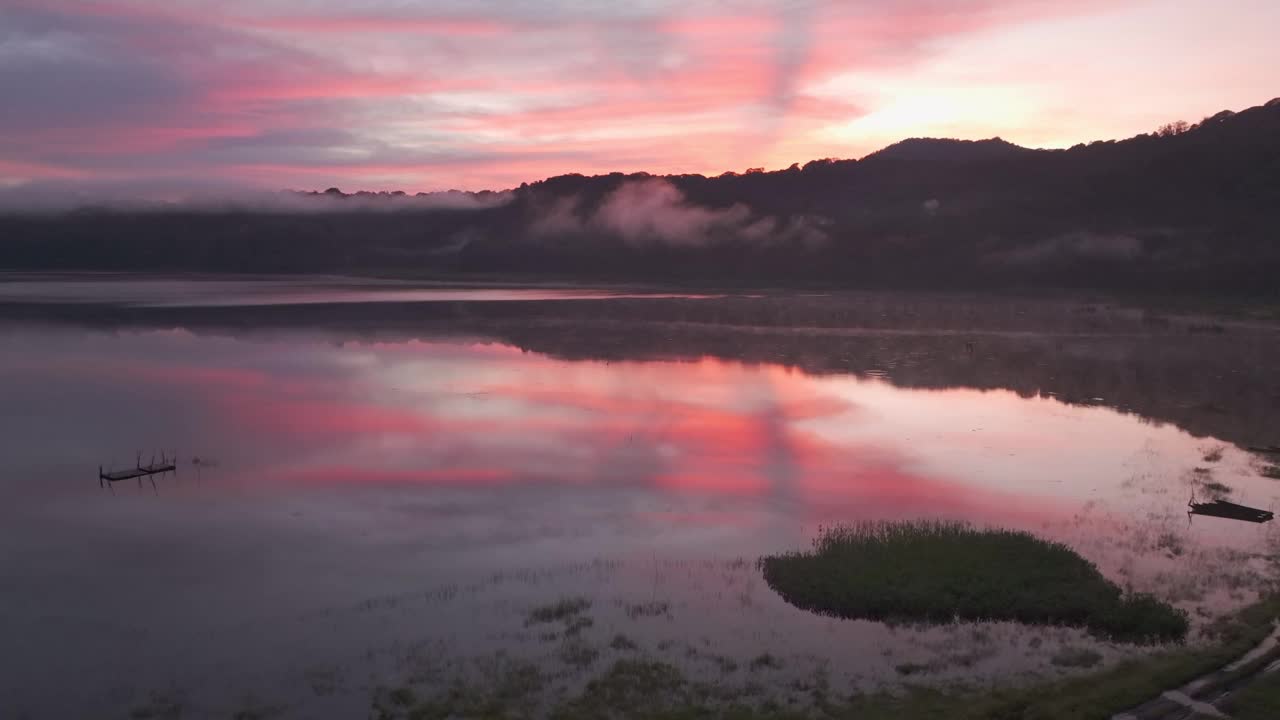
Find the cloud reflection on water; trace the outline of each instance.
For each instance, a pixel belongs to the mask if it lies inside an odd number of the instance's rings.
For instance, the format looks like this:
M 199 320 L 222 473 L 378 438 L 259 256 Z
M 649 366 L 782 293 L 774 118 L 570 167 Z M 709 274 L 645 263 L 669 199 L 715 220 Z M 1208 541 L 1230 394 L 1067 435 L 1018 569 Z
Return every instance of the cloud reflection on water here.
M 1028 529 L 1070 542 L 1114 576 L 1141 586 L 1172 587 L 1188 562 L 1219 563 L 1217 548 L 1256 546 L 1258 530 L 1219 523 L 1182 524 L 1183 475 L 1201 462 L 1206 440 L 1103 407 L 1087 407 L 1001 390 L 905 389 L 884 380 L 709 357 L 649 361 L 563 360 L 501 344 L 463 341 L 339 342 L 309 334 L 199 335 L 179 330 L 106 333 L 26 327 L 0 337 L 0 450 L 11 470 L 0 481 L 10 500 L 0 511 L 11 540 L 0 547 L 0 564 L 11 583 L 0 594 L 11 618 L 0 625 L 27 662 L 6 681 L 32 697 L 53 697 L 41 677 L 81 676 L 110 659 L 121 669 L 168 667 L 174 654 L 200 650 L 179 663 L 188 674 L 256 646 L 259 664 L 303 662 L 307 646 L 289 633 L 324 638 L 334 656 L 357 656 L 372 644 L 399 642 L 405 615 L 358 614 L 374 598 L 420 597 L 440 587 L 515 572 L 529 584 L 494 588 L 484 601 L 510 615 L 525 594 L 568 592 L 538 573 L 607 560 L 608 572 L 584 571 L 563 582 L 606 597 L 656 583 L 645 568 L 693 563 L 698 558 L 742 558 L 802 546 L 818 522 L 941 516 Z M 751 606 L 728 616 L 715 586 L 691 570 L 668 581 L 673 598 L 695 591 L 710 610 L 682 612 L 682 634 L 723 620 L 725 640 L 759 651 L 736 634 L 762 614 L 800 649 L 855 653 L 842 661 L 884 665 L 849 641 L 882 633 L 854 623 L 834 632 L 761 591 Z M 179 450 L 184 464 L 158 495 L 123 486 L 112 496 L 98 489 L 92 470 L 100 462 L 131 463 L 135 449 Z M 1275 503 L 1275 482 L 1248 476 L 1245 454 L 1230 450 L 1215 471 L 1245 500 Z M 433 625 L 432 608 L 412 616 L 414 633 L 454 633 L 486 643 L 487 621 L 464 612 Z M 1183 559 L 1165 561 L 1160 534 L 1173 532 L 1191 548 Z M 217 460 L 196 482 L 190 458 Z M 74 658 L 51 650 L 74 647 Z

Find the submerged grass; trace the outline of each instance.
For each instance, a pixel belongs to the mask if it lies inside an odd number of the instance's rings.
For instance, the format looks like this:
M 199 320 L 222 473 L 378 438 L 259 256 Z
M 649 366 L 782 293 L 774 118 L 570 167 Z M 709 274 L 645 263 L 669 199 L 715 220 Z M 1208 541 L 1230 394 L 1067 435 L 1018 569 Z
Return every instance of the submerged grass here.
M 969 708 L 953 717 L 981 720 L 989 718 L 1036 718 L 1040 720 L 1065 720 L 1069 718 L 1108 718 L 1158 696 L 1165 690 L 1178 687 L 1227 665 L 1258 645 L 1272 632 L 1274 619 L 1280 616 L 1280 595 L 1272 595 L 1209 627 L 1206 631 L 1211 643 L 1200 647 L 1183 647 L 1163 651 L 1147 657 L 1127 660 L 1102 671 L 1023 689 L 999 690 L 952 699 Z
M 654 601 L 652 602 L 626 605 L 624 609 L 628 617 L 633 620 L 644 617 L 670 616 L 670 608 L 669 603 Z
M 580 668 L 588 667 L 596 661 L 600 654 L 599 650 L 580 641 L 574 640 L 564 642 L 559 651 L 559 658 L 564 664 Z
M 941 718 L 952 720 L 1105 720 L 1226 665 L 1258 645 L 1273 630 L 1272 620 L 1280 615 L 1280 598 L 1277 594 L 1207 628 L 1208 645 L 1172 648 L 1086 674 L 1022 687 L 945 688 L 907 687 L 904 692 L 862 694 L 839 699 L 822 690 L 808 707 L 785 707 L 752 682 L 738 688 L 694 682 L 671 664 L 641 657 L 620 659 L 593 677 L 579 694 L 559 698 L 544 712 L 533 712 L 531 698 L 539 694 L 547 680 L 534 666 L 514 663 L 489 690 L 459 686 L 443 694 L 404 706 L 384 691 L 375 698 L 373 717 L 382 720 L 442 718 L 515 718 L 547 715 L 558 720 L 617 718 L 653 720 L 687 720 L 717 718 L 740 720 L 918 720 Z M 1230 702 L 1229 712 L 1238 719 L 1251 720 L 1276 717 L 1279 685 L 1267 678 L 1244 688 Z M 826 685 L 820 676 L 813 683 L 819 691 Z M 928 671 L 922 665 L 902 674 Z
M 578 636 L 584 630 L 590 628 L 594 625 L 594 621 L 591 617 L 577 616 L 567 622 L 564 632 L 566 638 Z
M 1201 488 L 1211 496 L 1226 496 L 1232 494 L 1233 488 L 1223 483 L 1215 481 L 1201 483 Z
M 638 650 L 638 645 L 626 635 L 620 633 L 615 635 L 610 644 L 610 648 L 620 652 L 624 651 L 629 652 Z
M 677 708 L 693 705 L 686 693 L 689 684 L 681 672 L 669 664 L 647 660 L 624 660 L 616 662 L 602 675 L 588 683 L 580 696 L 563 704 L 551 713 L 550 717 L 562 720 L 576 720 L 580 718 L 639 717 L 658 717 L 677 712 Z
M 537 666 L 527 662 L 502 658 L 486 670 L 486 682 L 479 684 L 459 680 L 448 687 L 423 698 L 413 688 L 405 687 L 376 689 L 369 720 L 444 720 L 448 718 L 522 718 L 532 716 L 536 703 L 535 698 L 545 690 L 548 679 Z
M 1064 545 L 1046 541 L 1023 532 L 975 529 L 965 524 L 940 522 L 874 523 L 820 529 L 811 552 L 796 552 L 762 558 L 761 565 L 766 582 L 793 606 L 837 617 L 892 621 L 944 623 L 956 620 L 1000 620 L 1084 627 L 1097 636 L 1120 641 L 1139 642 L 1182 641 L 1190 625 L 1185 613 L 1149 595 L 1127 594 L 1103 576 L 1094 565 Z
M 148 703 L 133 709 L 128 716 L 133 720 L 180 720 L 184 712 L 184 702 L 181 693 L 174 692 L 152 692 Z
M 591 607 L 591 601 L 583 597 L 564 598 L 553 604 L 533 608 L 529 613 L 526 619 L 526 626 L 531 625 L 549 623 L 560 621 L 568 621 Z
M 783 665 L 782 661 L 770 653 L 765 652 L 752 659 L 749 664 L 749 669 L 754 672 L 763 669 L 780 669 Z

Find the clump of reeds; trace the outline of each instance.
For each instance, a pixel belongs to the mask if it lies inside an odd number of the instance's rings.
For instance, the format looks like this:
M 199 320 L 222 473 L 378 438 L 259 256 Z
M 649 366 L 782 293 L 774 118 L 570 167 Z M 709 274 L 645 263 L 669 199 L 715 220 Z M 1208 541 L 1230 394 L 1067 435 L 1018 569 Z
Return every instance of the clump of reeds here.
M 1181 641 L 1189 628 L 1186 614 L 1149 595 L 1126 593 L 1103 576 L 1094 565 L 1063 544 L 1047 541 L 1019 531 L 981 530 L 962 523 L 924 521 L 871 523 L 821 528 L 810 551 L 764 557 L 760 563 L 767 583 L 790 603 L 804 609 L 839 617 L 905 622 L 947 623 L 956 620 L 1008 620 L 1032 624 L 1078 626 L 1107 639 L 1137 642 Z

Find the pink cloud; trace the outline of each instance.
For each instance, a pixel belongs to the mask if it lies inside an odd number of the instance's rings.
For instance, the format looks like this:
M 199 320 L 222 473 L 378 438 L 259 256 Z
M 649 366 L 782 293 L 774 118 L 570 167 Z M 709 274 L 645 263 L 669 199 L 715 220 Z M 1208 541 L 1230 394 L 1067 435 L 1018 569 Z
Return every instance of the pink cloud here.
M 850 141 L 834 145 L 827 130 L 877 110 L 874 93 L 817 91 L 842 77 L 872 73 L 903 78 L 966 38 L 1013 33 L 1021 26 L 1115 12 L 1116 3 L 1033 0 L 803 2 L 783 7 L 751 2 L 726 13 L 722 5 L 668 2 L 639 8 L 584 6 L 550 0 L 537 8 L 371 2 L 358 7 L 286 0 L 268 5 L 238 0 L 225 3 L 16 0 L 0 12 L 11 39 L 0 86 L 14 110 L 0 119 L 0 160 L 11 178 L 122 177 L 183 174 L 273 185 L 404 183 L 407 190 L 501 188 L 563 172 L 719 172 L 755 166 L 777 167 L 833 155 L 858 155 L 874 149 Z M 1063 92 L 1087 93 L 1062 74 Z
M 7 177 L 18 178 L 26 180 L 33 179 L 79 179 L 91 176 L 89 171 L 73 167 L 66 167 L 35 162 L 12 161 L 0 159 L 0 179 Z
M 356 33 L 445 35 L 450 37 L 465 36 L 488 36 L 505 34 L 514 30 L 511 26 L 499 19 L 459 17 L 425 17 L 415 18 L 366 16 L 346 14 L 321 17 L 298 15 L 281 15 L 265 17 L 245 17 L 236 21 L 237 26 L 288 33 L 331 33 L 345 35 Z

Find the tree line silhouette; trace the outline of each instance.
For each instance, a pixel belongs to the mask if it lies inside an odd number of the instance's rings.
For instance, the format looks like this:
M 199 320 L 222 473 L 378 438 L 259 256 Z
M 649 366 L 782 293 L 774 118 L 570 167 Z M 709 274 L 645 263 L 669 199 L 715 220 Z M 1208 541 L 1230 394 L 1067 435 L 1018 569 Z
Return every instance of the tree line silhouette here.
M 88 207 L 61 213 L 14 213 L 0 216 L 0 266 L 9 269 L 395 274 L 425 277 L 495 275 L 545 278 L 653 281 L 699 285 L 943 288 L 1045 286 L 1273 291 L 1280 261 L 1280 99 L 1238 113 L 1222 112 L 1194 125 L 1177 122 L 1127 140 L 1094 142 L 1063 150 L 1032 150 L 1000 140 L 908 139 L 859 160 L 817 160 L 778 171 L 693 175 L 565 175 L 523 185 L 506 194 L 485 193 L 481 204 L 435 207 L 397 206 L 395 193 L 311 193 L 331 204 L 324 210 L 171 207 L 146 210 Z M 661 183 L 660 194 L 619 192 L 642 183 Z

